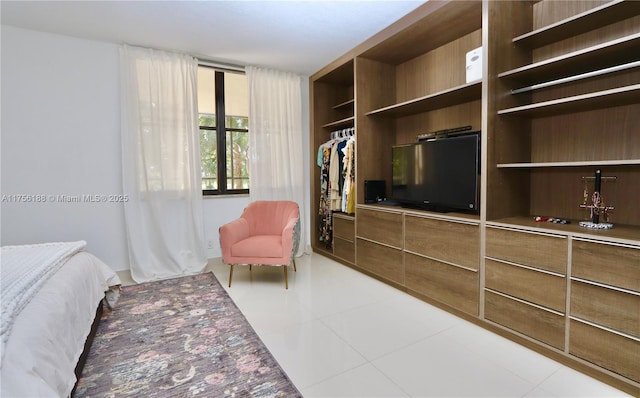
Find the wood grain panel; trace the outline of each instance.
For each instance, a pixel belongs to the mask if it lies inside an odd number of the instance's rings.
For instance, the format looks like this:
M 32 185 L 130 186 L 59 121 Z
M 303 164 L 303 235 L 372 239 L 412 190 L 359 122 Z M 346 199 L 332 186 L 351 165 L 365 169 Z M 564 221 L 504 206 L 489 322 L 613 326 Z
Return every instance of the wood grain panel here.
M 418 141 L 416 135 L 450 128 L 470 125 L 475 132 L 481 130 L 481 101 L 477 101 L 472 101 L 444 108 L 409 116 L 402 117 L 395 119 L 396 144 L 414 143 Z
M 587 1 L 581 0 L 566 0 L 561 2 L 546 0 L 535 3 L 533 7 L 533 29 L 539 29 L 552 24 L 602 5 L 610 1 L 611 0 L 591 0 Z
M 564 317 L 554 313 L 516 301 L 489 291 L 485 291 L 485 318 L 507 327 L 531 337 L 561 350 L 564 348 L 565 332 L 565 321 Z
M 356 221 L 357 227 L 357 236 L 395 247 L 401 249 L 403 248 L 403 215 L 400 213 L 394 213 L 383 211 L 378 211 L 366 209 L 359 209 Z
M 572 281 L 571 286 L 571 315 L 604 326 L 635 336 L 640 338 L 640 296 L 588 284 L 577 281 Z
M 581 177 L 592 177 L 596 169 L 601 169 L 603 176 L 614 176 L 618 179 L 614 182 L 603 182 L 601 191 L 603 202 L 614 206 L 615 210 L 610 213 L 610 222 L 617 224 L 624 224 L 634 226 L 640 226 L 640 206 L 628 205 L 633 202 L 633 198 L 640 198 L 640 166 L 605 166 L 601 167 L 575 167 L 543 168 L 530 171 L 532 192 L 544 192 L 544 195 L 532 195 L 530 214 L 566 218 L 574 220 L 586 220 L 591 219 L 588 210 L 582 209 L 578 206 L 583 202 L 583 194 L 585 183 Z M 588 193 L 593 193 L 594 183 L 591 179 L 587 184 Z
M 334 69 L 325 71 L 310 80 L 310 120 L 313 133 L 310 140 L 310 153 L 316 154 L 319 146 L 330 138 L 330 129 L 326 129 L 321 126 L 348 116 L 354 116 L 353 109 L 334 109 L 335 105 L 354 98 L 354 60 L 350 59 L 339 65 L 334 65 Z M 318 225 L 320 221 L 318 217 L 320 189 L 319 183 L 311 183 L 311 242 L 315 249 L 325 250 L 325 244 L 319 240 L 319 230 Z M 310 165 L 310 171 L 311 181 L 320 181 L 320 169 L 313 160 Z
M 466 83 L 466 53 L 482 45 L 481 30 L 477 30 L 472 33 L 461 37 L 429 52 L 415 58 L 396 67 L 396 102 L 402 102 L 449 89 Z
M 333 245 L 333 251 L 335 256 L 355 264 L 355 243 L 352 241 L 348 241 L 334 236 Z
M 439 47 L 457 38 L 479 29 L 482 22 L 482 1 L 458 1 L 452 2 L 434 1 L 425 3 L 414 12 L 402 18 L 361 45 L 368 49 L 362 53 L 366 57 L 390 63 L 399 64 L 420 55 Z
M 566 279 L 558 276 L 519 267 L 487 259 L 485 261 L 485 286 L 491 289 L 564 313 L 566 305 Z
M 566 238 L 509 230 L 488 227 L 486 230 L 486 255 L 495 258 L 554 272 L 566 274 L 567 264 L 567 255 L 568 251 Z
M 636 341 L 571 319 L 570 326 L 569 353 L 638 382 L 640 381 L 640 343 Z
M 531 162 L 585 161 L 594 160 L 625 160 L 640 159 L 640 136 L 637 132 L 637 127 L 640 123 L 640 103 L 625 106 L 582 112 L 578 115 L 564 115 L 535 119 L 532 123 L 532 139 Z M 635 73 L 639 76 L 640 81 L 640 73 Z
M 397 249 L 392 248 L 361 239 L 356 239 L 356 265 L 381 277 L 392 281 L 402 285 L 404 284 L 403 255 L 402 251 Z
M 382 118 L 374 118 L 364 115 L 368 112 L 391 104 L 395 96 L 395 80 L 389 77 L 395 75 L 395 67 L 390 65 L 359 57 L 355 59 L 356 79 L 355 95 L 356 99 L 356 118 L 357 134 L 356 165 L 357 169 L 356 178 L 356 199 L 358 204 L 364 204 L 364 180 L 386 180 L 387 186 L 391 186 L 391 147 L 395 141 L 395 131 L 392 119 Z
M 473 225 L 413 216 L 405 216 L 405 249 L 417 253 L 477 270 L 479 269 L 480 253 L 480 229 L 478 225 Z
M 341 238 L 345 240 L 353 243 L 355 239 L 355 223 L 353 219 L 344 218 L 335 214 L 334 213 L 333 220 L 333 237 Z
M 640 292 L 640 247 L 636 248 L 600 243 L 574 240 L 572 244 L 572 276 L 603 283 Z
M 478 316 L 479 300 L 479 277 L 477 272 L 467 270 L 405 252 L 405 278 L 407 288 L 434 299 L 452 307 L 475 316 Z

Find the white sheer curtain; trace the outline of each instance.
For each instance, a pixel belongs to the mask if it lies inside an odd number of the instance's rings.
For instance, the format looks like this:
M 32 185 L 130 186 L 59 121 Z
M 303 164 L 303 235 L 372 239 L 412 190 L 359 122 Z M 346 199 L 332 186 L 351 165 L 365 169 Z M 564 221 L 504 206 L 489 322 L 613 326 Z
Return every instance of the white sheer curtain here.
M 131 275 L 136 282 L 141 282 L 168 278 L 202 272 L 207 262 L 204 240 L 202 208 L 199 133 L 197 115 L 197 61 L 189 56 L 124 45 L 120 47 L 121 95 L 121 127 L 124 194 L 129 197 L 125 205 L 125 219 L 127 229 Z
M 296 74 L 259 67 L 249 66 L 244 69 L 248 78 L 250 103 L 249 118 L 250 150 L 250 200 L 290 200 L 298 203 L 301 217 L 301 238 L 297 256 L 302 255 L 308 248 L 309 237 L 304 217 L 306 205 L 304 198 L 304 180 L 303 169 L 306 167 L 303 162 L 301 77 Z

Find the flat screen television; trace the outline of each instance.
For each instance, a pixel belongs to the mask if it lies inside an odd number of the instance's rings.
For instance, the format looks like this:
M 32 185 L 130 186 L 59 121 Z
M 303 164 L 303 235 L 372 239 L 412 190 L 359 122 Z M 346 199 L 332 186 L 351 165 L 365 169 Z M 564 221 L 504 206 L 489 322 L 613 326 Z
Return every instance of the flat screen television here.
M 451 211 L 464 211 L 477 213 L 479 206 L 479 132 L 469 134 L 424 141 L 413 144 L 394 146 L 392 150 L 392 200 L 406 206 L 444 212 Z

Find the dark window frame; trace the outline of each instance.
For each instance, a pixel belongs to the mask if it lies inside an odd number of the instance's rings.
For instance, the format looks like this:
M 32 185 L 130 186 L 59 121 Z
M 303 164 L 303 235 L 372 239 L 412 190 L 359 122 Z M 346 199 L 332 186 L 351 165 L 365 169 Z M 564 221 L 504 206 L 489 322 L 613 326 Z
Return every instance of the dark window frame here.
M 244 132 L 249 133 L 249 129 L 229 128 L 226 127 L 225 96 L 224 71 L 213 68 L 215 71 L 215 90 L 216 116 L 216 127 L 206 126 L 199 126 L 199 130 L 210 130 L 216 132 L 217 158 L 217 177 L 218 189 L 213 190 L 207 189 L 202 190 L 203 196 L 234 195 L 244 195 L 249 194 L 249 189 L 227 189 L 227 171 L 226 167 L 227 159 L 227 141 L 226 137 L 228 132 Z M 199 65 L 202 67 L 209 67 L 205 65 Z

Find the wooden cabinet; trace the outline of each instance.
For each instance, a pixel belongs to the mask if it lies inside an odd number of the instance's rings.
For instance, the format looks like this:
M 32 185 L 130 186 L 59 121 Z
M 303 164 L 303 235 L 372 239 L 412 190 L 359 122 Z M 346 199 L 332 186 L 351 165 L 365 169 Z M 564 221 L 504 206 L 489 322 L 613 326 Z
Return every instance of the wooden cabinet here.
M 329 255 L 335 255 L 352 263 L 355 256 L 355 249 L 353 243 L 350 248 L 348 244 L 344 239 L 337 242 L 337 248 L 333 238 L 335 230 L 335 218 L 320 214 L 320 198 L 322 189 L 319 183 L 321 179 L 321 168 L 317 164 L 317 158 L 318 148 L 332 138 L 332 133 L 345 128 L 353 128 L 355 124 L 354 65 L 353 60 L 345 60 L 329 67 L 318 73 L 310 85 L 310 94 L 312 99 L 310 103 L 310 114 L 312 135 L 310 141 L 310 152 L 313 159 L 310 172 L 311 183 L 311 243 L 314 250 Z M 329 242 L 321 231 L 327 217 L 332 221 L 329 227 Z M 351 243 L 355 242 L 352 238 Z
M 594 323 L 640 339 L 640 292 L 626 291 L 587 283 L 577 280 L 573 280 L 571 286 L 571 316 L 589 321 Z
M 602 194 L 605 203 L 615 206 L 614 222 L 640 227 L 640 210 L 635 204 L 640 193 L 640 138 L 636 128 L 640 120 L 640 23 L 640 3 L 636 1 L 563 1 L 543 0 L 535 2 L 516 1 L 487 3 L 496 24 L 490 24 L 489 33 L 493 46 L 489 53 L 489 62 L 495 64 L 497 79 L 488 81 L 489 109 L 488 118 L 492 120 L 494 127 L 487 150 L 487 220 L 498 220 L 511 217 L 549 216 L 578 220 L 589 218 L 588 211 L 581 209 L 585 184 L 591 194 L 594 182 L 582 178 L 594 176 L 595 169 L 601 169 L 603 176 L 617 177 L 615 182 L 603 185 Z
M 355 217 L 339 213 L 334 213 L 333 218 L 333 252 L 335 256 L 350 263 L 355 263 Z
M 638 372 L 638 294 L 640 287 L 640 133 L 640 1 L 619 0 L 455 1 L 431 0 L 311 76 L 311 180 L 319 182 L 319 169 L 315 164 L 315 152 L 335 128 L 356 127 L 356 214 L 353 240 L 346 218 L 336 217 L 333 249 L 318 241 L 318 188 L 312 183 L 312 243 L 314 250 L 367 272 L 428 301 L 439 302 L 487 327 L 498 327 L 514 338 L 535 341 L 538 349 L 582 370 L 586 364 L 595 376 L 634 395 L 640 395 Z M 364 203 L 364 181 L 385 180 L 389 195 L 392 186 L 391 147 L 416 141 L 417 135 L 458 126 L 468 126 L 481 131 L 480 213 L 433 213 Z M 594 187 L 592 177 L 598 168 L 604 177 L 616 177 L 601 184 L 604 204 L 616 206 L 610 216 L 615 228 L 606 231 L 581 228 L 577 222 L 590 216 L 581 206 L 586 188 L 589 201 Z M 466 82 L 465 53 L 482 46 L 483 66 L 482 79 Z M 569 219 L 569 225 L 533 221 L 536 215 Z
M 575 356 L 588 361 L 598 366 L 612 371 L 619 374 L 624 377 L 636 381 L 640 380 L 640 368 L 637 363 L 640 363 L 640 342 L 636 339 L 631 339 L 625 336 L 619 334 L 608 332 L 607 330 L 582 322 L 572 319 L 569 327 L 570 335 L 569 353 Z
M 405 284 L 408 289 L 436 300 L 458 310 L 477 316 L 479 311 L 478 294 L 479 289 L 480 237 L 480 229 L 477 222 L 439 219 L 407 213 L 405 217 Z
M 558 273 L 566 274 L 568 249 L 566 237 L 557 235 L 533 233 L 528 231 L 498 228 L 491 227 L 486 229 L 486 256 Z
M 368 240 L 377 242 L 399 249 L 403 248 L 404 235 L 403 234 L 403 214 L 400 212 L 395 212 L 380 210 L 358 209 L 357 226 L 357 236 Z
M 407 215 L 405 219 L 405 250 L 411 252 L 472 269 L 478 271 L 480 262 L 480 229 L 478 223 L 435 219 L 411 215 Z
M 563 236 L 535 233 L 529 231 L 489 227 L 486 231 L 485 288 L 485 318 L 559 349 L 564 349 L 565 340 L 566 274 L 568 258 L 568 239 Z
M 356 228 L 357 233 L 356 248 L 356 265 L 383 278 L 398 284 L 404 284 L 403 245 L 403 216 L 402 212 L 381 211 L 363 208 L 357 208 L 358 214 Z
M 472 315 L 477 316 L 479 309 L 478 299 L 479 283 L 478 272 L 458 267 L 433 259 L 405 252 L 405 283 L 407 288 L 420 294 L 436 300 L 451 307 Z
M 485 318 L 504 326 L 561 350 L 564 348 L 565 332 L 565 319 L 563 314 L 548 310 L 521 300 L 514 300 L 513 298 L 491 291 L 485 291 Z
M 636 245 L 617 244 L 604 241 L 574 239 L 572 246 L 572 276 L 587 280 L 600 282 L 640 292 L 640 248 Z
M 565 312 L 566 302 L 566 278 L 564 275 L 547 272 L 540 272 L 534 269 L 489 259 L 486 259 L 485 266 L 485 286 L 489 289 L 500 292 L 515 298 L 519 299 L 563 313 Z
M 399 284 L 404 284 L 404 276 L 403 255 L 402 250 L 373 242 L 364 239 L 358 238 L 356 252 L 357 252 L 356 265 L 361 268 L 373 273 L 383 278 Z
M 640 285 L 638 281 L 640 274 L 640 247 L 575 239 L 572 246 L 572 270 L 570 312 L 571 317 L 569 347 L 569 353 L 640 383 L 640 298 Z M 591 349 L 587 346 L 595 340 L 599 341 Z
M 471 126 L 474 131 L 481 130 L 481 110 L 482 80 L 466 82 L 466 53 L 482 46 L 482 2 L 475 1 L 451 2 L 435 1 L 421 6 L 412 15 L 400 20 L 397 25 L 402 27 L 393 31 L 383 31 L 370 40 L 376 44 L 363 50 L 355 57 L 357 103 L 356 120 L 358 128 L 358 189 L 362 189 L 365 179 L 385 180 L 389 189 L 392 185 L 391 146 L 416 142 L 416 135 L 463 126 Z M 358 198 L 358 204 L 364 203 L 361 194 Z M 410 21 L 416 21 L 409 26 L 405 25 Z

